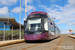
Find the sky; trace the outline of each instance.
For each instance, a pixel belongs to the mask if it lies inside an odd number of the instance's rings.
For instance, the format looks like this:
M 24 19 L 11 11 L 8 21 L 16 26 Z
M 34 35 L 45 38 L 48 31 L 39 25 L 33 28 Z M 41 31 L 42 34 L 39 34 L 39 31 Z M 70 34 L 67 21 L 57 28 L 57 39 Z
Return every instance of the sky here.
M 72 29 L 75 33 L 75 0 L 27 0 L 27 15 L 31 12 L 33 12 L 35 8 L 35 11 L 42 11 L 47 12 L 50 16 L 52 18 L 56 18 L 55 21 L 56 25 L 58 26 L 61 31 L 62 34 L 66 34 L 67 32 L 67 30 Z M 20 0 L 0 0 L 0 16 L 4 16 L 2 17 L 7 16 L 8 16 L 8 10 L 10 10 L 9 15 L 11 17 L 15 17 L 16 20 L 19 24 L 20 20 Z M 21 23 L 23 24 L 24 23 L 25 13 L 25 0 L 21 0 Z

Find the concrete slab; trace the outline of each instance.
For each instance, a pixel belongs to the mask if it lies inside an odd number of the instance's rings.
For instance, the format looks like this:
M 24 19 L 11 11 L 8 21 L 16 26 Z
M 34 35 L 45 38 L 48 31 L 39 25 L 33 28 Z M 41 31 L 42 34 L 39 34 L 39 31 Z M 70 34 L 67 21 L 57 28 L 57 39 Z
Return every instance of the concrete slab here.
M 22 42 L 26 41 L 23 39 L 19 39 L 17 40 L 10 40 L 4 41 L 0 41 L 0 47 L 5 46 L 11 44 L 13 44 Z
M 67 36 L 75 38 L 75 35 L 69 35 Z

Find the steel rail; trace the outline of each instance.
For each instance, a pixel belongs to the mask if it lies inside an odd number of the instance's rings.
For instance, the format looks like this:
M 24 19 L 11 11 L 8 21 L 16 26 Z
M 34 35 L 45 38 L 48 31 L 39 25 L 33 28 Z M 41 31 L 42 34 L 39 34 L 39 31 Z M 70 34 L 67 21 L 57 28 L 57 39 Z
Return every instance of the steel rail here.
M 55 46 L 52 50 L 57 50 L 58 49 L 57 45 L 58 47 L 63 41 L 64 37 L 62 36 Z

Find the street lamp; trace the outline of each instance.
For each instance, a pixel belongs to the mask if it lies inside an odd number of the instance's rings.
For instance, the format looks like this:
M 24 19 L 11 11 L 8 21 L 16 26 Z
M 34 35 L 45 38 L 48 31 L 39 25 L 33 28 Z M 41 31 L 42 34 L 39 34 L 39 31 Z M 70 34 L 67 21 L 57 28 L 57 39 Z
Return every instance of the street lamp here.
M 8 24 L 9 22 L 9 14 L 10 10 L 8 10 Z
M 9 22 L 9 14 L 10 10 L 8 10 L 8 24 Z M 9 23 L 7 29 L 9 30 Z M 9 31 L 8 34 L 9 36 Z M 8 37 L 8 39 L 9 39 L 9 38 Z
M 9 14 L 10 10 L 8 10 L 8 22 L 9 24 Z M 8 24 L 8 29 L 9 29 L 9 25 Z
M 5 39 L 5 22 L 4 24 L 4 31 L 3 38 L 3 42 Z M 8 24 L 9 22 L 9 14 L 10 10 L 8 10 Z M 9 27 L 8 25 L 7 27 Z

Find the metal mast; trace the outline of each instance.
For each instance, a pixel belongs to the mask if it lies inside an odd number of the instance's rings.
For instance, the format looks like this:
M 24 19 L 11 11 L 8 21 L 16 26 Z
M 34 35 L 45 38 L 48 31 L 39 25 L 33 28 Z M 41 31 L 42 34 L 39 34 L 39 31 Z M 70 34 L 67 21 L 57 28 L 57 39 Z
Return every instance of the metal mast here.
M 21 0 L 20 1 L 20 30 L 19 39 L 21 39 Z
M 27 0 L 25 0 L 25 20 L 26 22 L 27 14 Z

